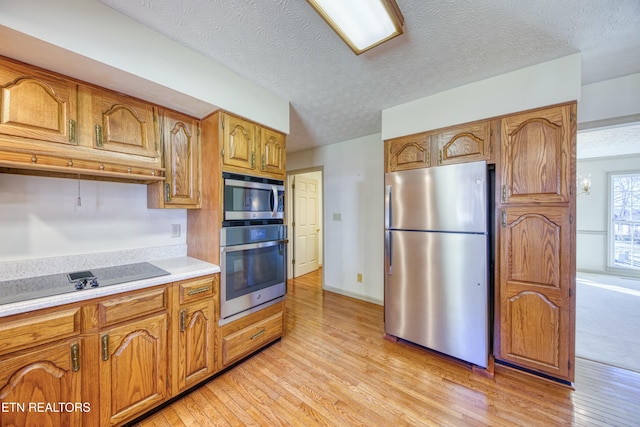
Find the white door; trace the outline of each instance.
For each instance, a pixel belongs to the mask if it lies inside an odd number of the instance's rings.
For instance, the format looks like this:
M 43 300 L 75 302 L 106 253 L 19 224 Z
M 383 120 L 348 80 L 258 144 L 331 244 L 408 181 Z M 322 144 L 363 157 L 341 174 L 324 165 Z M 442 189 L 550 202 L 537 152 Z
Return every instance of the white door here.
M 295 245 L 294 252 L 295 257 L 294 274 L 294 278 L 309 273 L 318 269 L 318 264 L 319 244 L 318 240 L 319 224 L 318 217 L 319 213 L 318 202 L 318 181 L 314 179 L 304 177 L 297 175 L 294 181 L 294 197 L 295 204 L 294 211 L 295 215 L 294 224 Z

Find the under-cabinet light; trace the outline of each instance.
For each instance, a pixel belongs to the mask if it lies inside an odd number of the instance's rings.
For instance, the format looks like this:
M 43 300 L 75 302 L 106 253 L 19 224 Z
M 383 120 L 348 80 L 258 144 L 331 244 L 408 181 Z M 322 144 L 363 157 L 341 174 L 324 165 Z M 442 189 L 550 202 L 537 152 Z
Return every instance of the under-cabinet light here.
M 399 8 L 394 0 L 306 0 L 357 55 L 401 34 L 403 30 L 404 19 Z

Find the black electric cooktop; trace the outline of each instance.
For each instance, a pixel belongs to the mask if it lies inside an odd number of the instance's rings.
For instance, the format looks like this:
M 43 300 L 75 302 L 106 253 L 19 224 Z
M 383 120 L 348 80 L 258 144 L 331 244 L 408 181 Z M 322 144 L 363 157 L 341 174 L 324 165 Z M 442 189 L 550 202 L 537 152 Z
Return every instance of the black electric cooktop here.
M 51 275 L 26 278 L 0 282 L 0 305 L 74 292 L 80 292 L 89 289 L 130 282 L 167 275 L 170 273 L 147 262 L 142 262 L 117 266 L 91 269 Z

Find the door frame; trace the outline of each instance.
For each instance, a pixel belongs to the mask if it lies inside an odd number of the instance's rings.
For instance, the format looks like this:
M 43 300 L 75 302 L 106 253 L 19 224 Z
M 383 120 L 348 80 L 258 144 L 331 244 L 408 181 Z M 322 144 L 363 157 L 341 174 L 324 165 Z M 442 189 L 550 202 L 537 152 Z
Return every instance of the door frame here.
M 286 221 L 288 237 L 287 252 L 287 279 L 293 279 L 295 266 L 292 262 L 295 252 L 295 230 L 292 224 L 295 214 L 295 206 L 294 191 L 292 186 L 296 175 L 300 175 L 315 172 L 320 172 L 320 182 L 321 190 L 319 194 L 319 213 L 322 223 L 319 242 L 319 252 L 322 256 L 321 263 L 318 264 L 320 269 L 324 262 L 324 225 L 325 221 L 324 210 L 324 166 L 317 166 L 319 167 L 305 168 L 291 171 L 287 171 L 286 182 L 286 203 L 287 221 Z M 324 289 L 324 274 L 322 280 L 322 286 Z

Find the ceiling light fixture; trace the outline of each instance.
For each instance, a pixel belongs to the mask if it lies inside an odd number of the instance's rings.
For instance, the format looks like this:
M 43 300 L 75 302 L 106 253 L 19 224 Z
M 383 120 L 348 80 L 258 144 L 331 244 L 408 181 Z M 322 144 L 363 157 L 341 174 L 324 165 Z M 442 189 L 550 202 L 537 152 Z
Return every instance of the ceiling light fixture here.
M 306 0 L 317 12 L 357 55 L 403 33 L 404 18 L 395 0 Z

